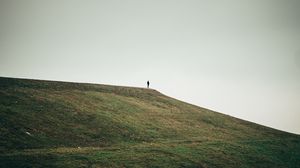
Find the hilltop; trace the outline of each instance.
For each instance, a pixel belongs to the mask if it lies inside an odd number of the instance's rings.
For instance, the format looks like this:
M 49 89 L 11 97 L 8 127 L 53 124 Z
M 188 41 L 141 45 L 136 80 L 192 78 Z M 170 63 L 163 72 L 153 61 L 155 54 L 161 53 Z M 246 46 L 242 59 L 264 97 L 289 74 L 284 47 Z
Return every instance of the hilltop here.
M 7 78 L 0 77 L 0 167 L 246 167 L 300 167 L 300 136 L 267 127 L 239 119 L 180 101 L 162 94 L 156 90 L 150 89 L 93 84 Z

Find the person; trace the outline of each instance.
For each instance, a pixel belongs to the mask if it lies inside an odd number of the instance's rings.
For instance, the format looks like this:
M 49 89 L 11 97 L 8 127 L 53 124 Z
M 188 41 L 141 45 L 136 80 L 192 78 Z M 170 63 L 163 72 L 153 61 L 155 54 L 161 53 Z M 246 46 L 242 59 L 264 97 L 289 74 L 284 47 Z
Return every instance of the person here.
M 150 83 L 151 82 L 147 81 L 147 88 L 149 88 Z

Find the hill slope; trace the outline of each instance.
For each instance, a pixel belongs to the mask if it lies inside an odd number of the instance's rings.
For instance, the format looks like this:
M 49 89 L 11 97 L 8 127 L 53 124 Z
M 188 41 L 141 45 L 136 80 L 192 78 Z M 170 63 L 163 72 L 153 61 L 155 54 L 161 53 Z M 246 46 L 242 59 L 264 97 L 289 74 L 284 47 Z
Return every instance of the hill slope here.
M 296 167 L 300 167 L 300 136 L 280 131 L 238 119 L 179 101 L 166 96 L 154 90 L 149 89 L 89 84 L 5 78 L 0 78 L 0 167 Z

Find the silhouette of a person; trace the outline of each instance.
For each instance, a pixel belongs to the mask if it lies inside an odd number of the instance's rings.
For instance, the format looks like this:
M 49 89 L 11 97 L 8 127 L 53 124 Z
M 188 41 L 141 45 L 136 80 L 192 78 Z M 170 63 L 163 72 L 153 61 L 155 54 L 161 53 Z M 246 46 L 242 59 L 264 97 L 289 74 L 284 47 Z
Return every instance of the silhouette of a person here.
M 151 82 L 147 81 L 147 88 L 149 88 L 150 83 Z

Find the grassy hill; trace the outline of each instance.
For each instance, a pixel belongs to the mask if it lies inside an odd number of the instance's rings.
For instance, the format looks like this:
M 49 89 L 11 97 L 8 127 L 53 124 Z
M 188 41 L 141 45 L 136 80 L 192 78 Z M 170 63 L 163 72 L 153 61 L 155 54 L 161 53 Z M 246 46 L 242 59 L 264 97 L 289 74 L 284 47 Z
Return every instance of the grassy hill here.
M 102 85 L 19 79 L 7 78 L 0 78 L 0 167 L 223 167 L 246 167 L 300 167 L 300 136 L 266 127 L 186 103 L 166 96 L 155 90 L 139 88 Z

